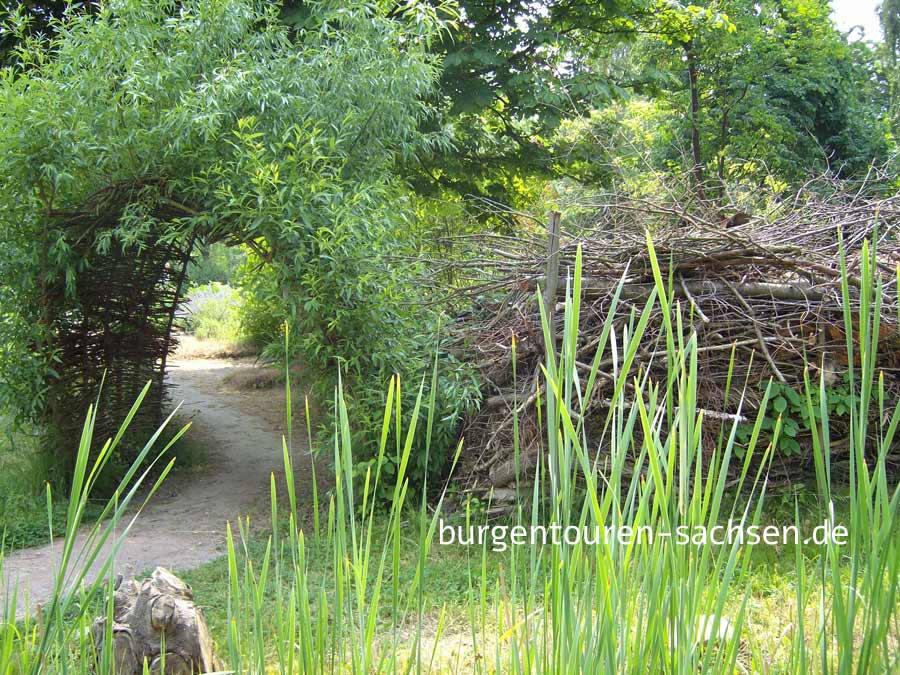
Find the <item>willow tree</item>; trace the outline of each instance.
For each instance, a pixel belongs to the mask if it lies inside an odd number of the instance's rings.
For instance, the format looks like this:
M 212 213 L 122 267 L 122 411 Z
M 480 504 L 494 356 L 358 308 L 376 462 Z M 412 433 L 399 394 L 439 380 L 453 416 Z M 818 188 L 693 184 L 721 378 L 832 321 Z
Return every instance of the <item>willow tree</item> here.
M 54 25 L 51 38 L 36 36 L 14 20 L 4 30 L 18 32 L 13 64 L 3 71 L 0 87 L 0 273 L 0 403 L 19 412 L 21 418 L 40 419 L 49 405 L 46 393 L 60 373 L 54 359 L 61 319 L 92 311 L 78 291 L 115 255 L 139 258 L 152 244 L 220 241 L 246 245 L 275 270 L 285 310 L 311 367 L 332 368 L 338 356 L 349 375 L 359 380 L 422 364 L 428 357 L 413 350 L 422 320 L 400 310 L 409 286 L 382 258 L 402 245 L 404 215 L 396 165 L 443 142 L 419 131 L 424 103 L 439 77 L 439 64 L 428 48 L 453 17 L 447 7 L 433 3 L 340 1 L 310 3 L 304 23 L 289 29 L 279 20 L 276 4 L 250 0 L 110 0 L 91 15 L 68 15 Z M 66 227 L 74 216 L 106 218 L 107 227 Z M 65 301 L 47 304 L 50 289 L 61 289 Z

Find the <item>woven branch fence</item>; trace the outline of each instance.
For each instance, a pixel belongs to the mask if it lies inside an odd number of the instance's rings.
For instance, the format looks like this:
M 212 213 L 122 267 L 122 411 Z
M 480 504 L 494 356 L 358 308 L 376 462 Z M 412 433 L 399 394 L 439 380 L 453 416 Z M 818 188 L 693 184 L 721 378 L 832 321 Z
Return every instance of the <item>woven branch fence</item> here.
M 194 212 L 168 195 L 163 181 L 142 179 L 113 185 L 91 196 L 78 210 L 53 213 L 53 222 L 73 249 L 71 258 L 80 262 L 72 274 L 61 273 L 43 289 L 44 314 L 50 325 L 54 360 L 45 409 L 49 441 L 63 469 L 71 464 L 88 405 L 100 403 L 94 435 L 101 443 L 114 435 L 147 381 L 154 381 L 121 446 L 121 460 L 128 462 L 161 421 L 166 394 L 164 375 L 167 356 L 173 347 L 172 323 L 181 295 L 194 240 L 191 236 L 172 237 L 173 225 Z M 141 231 L 135 236 L 126 235 L 121 223 L 139 208 Z

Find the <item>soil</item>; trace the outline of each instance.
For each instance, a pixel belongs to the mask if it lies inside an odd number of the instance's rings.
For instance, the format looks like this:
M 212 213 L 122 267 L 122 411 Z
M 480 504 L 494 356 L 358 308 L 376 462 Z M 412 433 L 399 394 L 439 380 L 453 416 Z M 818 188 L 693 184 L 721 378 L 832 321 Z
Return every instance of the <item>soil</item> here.
M 234 524 L 237 518 L 251 516 L 251 522 L 269 522 L 270 477 L 274 472 L 280 494 L 285 495 L 282 444 L 285 427 L 285 394 L 283 385 L 271 386 L 271 373 L 256 366 L 252 360 L 197 360 L 171 361 L 168 376 L 173 386 L 170 391 L 173 402 L 183 402 L 178 412 L 178 422 L 190 420 L 189 442 L 208 451 L 203 468 L 172 474 L 139 515 L 117 554 L 116 572 L 128 577 L 148 572 L 160 565 L 174 571 L 191 569 L 224 554 L 226 521 Z M 54 569 L 58 562 L 61 541 L 51 545 L 11 552 L 3 560 L 0 603 L 9 584 L 18 583 L 18 616 L 22 616 L 26 607 L 26 592 L 31 606 L 46 602 L 53 589 Z M 312 459 L 307 450 L 302 391 L 294 399 L 293 461 L 298 503 L 308 508 L 312 501 Z M 80 551 L 87 531 L 78 534 L 75 551 Z M 246 382 L 266 382 L 266 388 L 247 388 Z M 317 476 L 325 476 L 326 468 L 316 465 Z

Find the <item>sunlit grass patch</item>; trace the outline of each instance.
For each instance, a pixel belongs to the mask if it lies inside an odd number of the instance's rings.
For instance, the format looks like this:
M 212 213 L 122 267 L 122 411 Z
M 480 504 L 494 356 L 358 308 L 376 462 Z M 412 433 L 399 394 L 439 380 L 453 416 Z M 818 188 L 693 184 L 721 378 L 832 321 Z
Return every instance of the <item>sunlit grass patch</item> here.
M 187 334 L 177 336 L 178 344 L 173 358 L 185 360 L 196 359 L 219 359 L 247 357 L 256 355 L 257 350 L 249 341 L 241 339 L 217 339 L 213 338 L 203 339 Z

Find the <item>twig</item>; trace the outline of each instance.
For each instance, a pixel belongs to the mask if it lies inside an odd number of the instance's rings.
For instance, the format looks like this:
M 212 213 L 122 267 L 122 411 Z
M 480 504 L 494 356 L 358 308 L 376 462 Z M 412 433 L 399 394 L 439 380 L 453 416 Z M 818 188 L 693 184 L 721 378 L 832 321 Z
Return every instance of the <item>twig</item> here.
M 721 280 L 732 290 L 736 298 L 746 310 L 750 314 L 754 329 L 762 352 L 780 383 L 786 383 L 786 379 L 774 361 L 769 351 L 759 326 L 755 313 L 752 308 L 746 301 L 734 285 L 726 279 Z
M 683 276 L 679 275 L 679 281 L 682 289 L 700 318 L 705 323 L 710 323 L 710 319 L 706 316 L 685 283 Z

